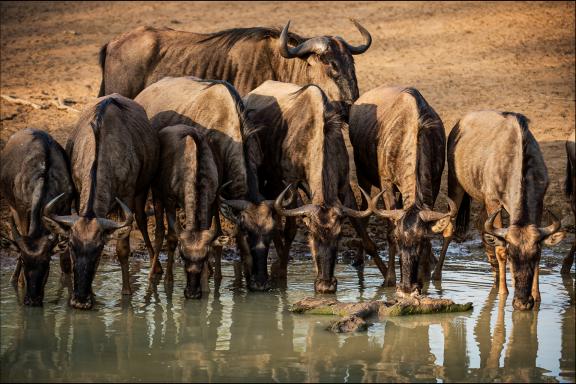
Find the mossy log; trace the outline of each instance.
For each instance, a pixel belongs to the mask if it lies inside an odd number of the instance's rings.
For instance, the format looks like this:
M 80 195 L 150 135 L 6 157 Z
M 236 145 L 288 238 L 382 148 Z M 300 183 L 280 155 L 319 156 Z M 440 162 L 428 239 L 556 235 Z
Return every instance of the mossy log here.
M 290 310 L 295 313 L 302 313 L 322 315 L 334 315 L 344 317 L 330 323 L 328 330 L 338 333 L 360 331 L 365 331 L 370 324 L 365 319 L 376 315 L 380 318 L 395 316 L 403 316 L 421 314 L 464 312 L 472 310 L 472 303 L 458 304 L 448 299 L 437 299 L 426 297 L 412 297 L 399 300 L 395 302 L 373 301 L 368 301 L 357 303 L 342 303 L 334 299 L 318 298 L 306 298 L 293 304 Z

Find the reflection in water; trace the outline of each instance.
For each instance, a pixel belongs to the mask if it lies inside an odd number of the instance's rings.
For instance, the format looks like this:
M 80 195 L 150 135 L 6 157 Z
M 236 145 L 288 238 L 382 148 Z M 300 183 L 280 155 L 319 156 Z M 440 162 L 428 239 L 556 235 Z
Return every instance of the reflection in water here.
M 18 304 L 8 281 L 12 265 L 2 265 L 1 372 L 2 381 L 227 381 L 370 381 L 574 381 L 575 345 L 574 284 L 572 279 L 561 280 L 557 274 L 543 272 L 541 278 L 543 302 L 539 310 L 524 312 L 512 311 L 509 301 L 499 299 L 496 291 L 491 290 L 491 277 L 485 265 L 468 256 L 459 265 L 452 263 L 454 270 L 446 270 L 442 284 L 429 288 L 430 294 L 450 297 L 457 301 L 474 301 L 475 310 L 467 314 L 428 315 L 391 319 L 377 323 L 364 334 L 335 335 L 323 330 L 329 321 L 327 317 L 292 315 L 288 310 L 289 304 L 311 294 L 313 288 L 308 277 L 314 273 L 309 261 L 295 262 L 290 268 L 290 283 L 287 290 L 248 294 L 232 283 L 233 264 L 223 264 L 224 280 L 219 295 L 211 294 L 200 300 L 184 300 L 178 287 L 183 286 L 183 277 L 176 273 L 174 285 L 161 283 L 148 286 L 146 261 L 135 261 L 133 281 L 139 287 L 132 298 L 122 298 L 108 288 L 116 286 L 120 277 L 118 265 L 103 260 L 102 273 L 95 283 L 97 310 L 84 312 L 68 309 L 65 298 L 58 299 L 58 275 L 52 274 L 48 283 L 45 308 L 27 308 Z M 366 267 L 364 289 L 358 289 L 356 272 L 350 267 L 337 265 L 340 287 L 337 298 L 344 301 L 391 298 L 393 289 L 379 287 L 378 270 Z

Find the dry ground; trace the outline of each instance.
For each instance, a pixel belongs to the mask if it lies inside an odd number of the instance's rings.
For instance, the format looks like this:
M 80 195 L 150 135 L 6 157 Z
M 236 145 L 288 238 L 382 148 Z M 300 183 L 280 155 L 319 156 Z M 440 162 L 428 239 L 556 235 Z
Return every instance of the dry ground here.
M 100 46 L 119 34 L 141 25 L 164 26 L 195 32 L 210 32 L 233 27 L 262 26 L 281 26 L 292 19 L 292 30 L 305 36 L 340 35 L 353 44 L 360 43 L 360 36 L 347 18 L 356 17 L 373 35 L 373 45 L 366 54 L 356 57 L 356 70 L 361 93 L 380 85 L 410 85 L 418 88 L 443 119 L 447 134 L 462 114 L 472 110 L 491 109 L 521 112 L 531 118 L 531 128 L 542 148 L 549 172 L 551 182 L 545 202 L 564 217 L 569 216 L 569 207 L 562 193 L 565 164 L 564 141 L 575 132 L 575 2 L 510 3 L 466 2 L 431 3 L 399 2 L 324 2 L 304 3 L 242 2 L 226 3 L 126 2 L 120 3 L 86 2 L 1 2 L 1 38 L 1 93 L 44 104 L 58 97 L 76 102 L 73 107 L 80 109 L 97 95 L 101 76 L 96 57 Z M 16 130 L 28 127 L 44 128 L 63 144 L 77 117 L 76 113 L 51 107 L 43 109 L 15 105 L 2 100 L 0 104 L 0 148 Z M 6 223 L 7 207 L 1 201 L 2 222 Z

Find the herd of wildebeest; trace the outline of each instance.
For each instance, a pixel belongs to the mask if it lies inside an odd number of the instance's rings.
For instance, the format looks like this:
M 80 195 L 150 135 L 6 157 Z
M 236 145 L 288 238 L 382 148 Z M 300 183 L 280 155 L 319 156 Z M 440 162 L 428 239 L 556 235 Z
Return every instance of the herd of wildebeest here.
M 334 273 L 343 219 L 348 218 L 362 242 L 352 264 L 361 270 L 366 252 L 379 268 L 388 286 L 396 286 L 395 257 L 399 257 L 401 275 L 397 290 L 398 295 L 419 295 L 425 279 L 439 279 L 446 252 L 453 235 L 467 231 L 472 198 L 485 206 L 482 240 L 500 293 L 507 293 L 506 266 L 508 261 L 514 287 L 513 308 L 530 310 L 539 299 L 538 272 L 542 244 L 554 245 L 564 238 L 559 219 L 550 212 L 544 221 L 543 201 L 549 182 L 542 153 L 522 113 L 481 110 L 464 115 L 452 130 L 447 141 L 442 120 L 417 89 L 379 86 L 359 96 L 353 56 L 364 53 L 371 45 L 371 34 L 353 19 L 365 42 L 354 47 L 338 36 L 302 37 L 289 31 L 289 22 L 282 30 L 269 28 L 239 28 L 204 34 L 141 26 L 103 45 L 99 58 L 102 74 L 99 98 L 82 112 L 64 150 L 47 132 L 27 128 L 12 135 L 1 154 L 1 190 L 11 209 L 11 243 L 20 253 L 12 282 L 25 284 L 24 305 L 42 305 L 52 252 L 59 252 L 63 278 L 71 280 L 70 306 L 87 310 L 94 305 L 92 286 L 105 242 L 114 239 L 122 273 L 122 294 L 130 294 L 129 272 L 130 234 L 134 217 L 150 255 L 150 280 L 157 279 L 163 272 L 159 257 L 168 223 L 166 281 L 173 280 L 174 253 L 178 246 L 186 277 L 185 298 L 201 298 L 201 280 L 208 273 L 221 282 L 220 257 L 227 238 L 221 234 L 220 213 L 235 224 L 235 238 L 249 290 L 269 290 L 272 281 L 286 279 L 290 247 L 297 231 L 296 218 L 301 216 L 309 231 L 308 240 L 316 272 L 315 292 L 334 293 L 338 287 Z M 384 263 L 366 229 L 371 214 L 387 219 L 388 264 Z M 567 141 L 566 191 L 576 212 L 575 142 Z M 358 207 L 351 185 L 345 135 L 351 141 L 362 202 Z M 448 162 L 448 209 L 435 209 L 446 157 Z M 153 244 L 147 232 L 147 202 L 150 191 L 156 224 Z M 445 239 L 433 273 L 431 238 L 440 233 Z M 571 273 L 575 244 L 563 264 L 562 273 Z M 277 253 L 268 273 L 268 252 L 272 240 Z M 502 211 L 508 212 L 508 227 L 503 226 Z M 371 186 L 381 190 L 371 198 Z

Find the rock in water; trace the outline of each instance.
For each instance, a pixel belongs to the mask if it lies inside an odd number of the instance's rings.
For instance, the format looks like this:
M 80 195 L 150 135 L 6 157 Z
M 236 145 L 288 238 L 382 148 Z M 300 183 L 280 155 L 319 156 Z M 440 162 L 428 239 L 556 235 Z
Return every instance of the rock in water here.
M 369 301 L 357 303 L 342 303 L 334 299 L 319 298 L 311 297 L 298 301 L 291 306 L 290 311 L 297 313 L 303 313 L 323 315 L 336 315 L 344 317 L 331 322 L 327 329 L 333 332 L 339 333 L 361 331 L 366 331 L 370 324 L 365 319 L 376 315 L 380 318 L 392 316 L 404 316 L 408 315 L 442 313 L 465 312 L 472 309 L 472 303 L 458 304 L 449 299 L 437 299 L 426 297 L 413 297 L 401 299 L 395 302 L 373 301 Z

